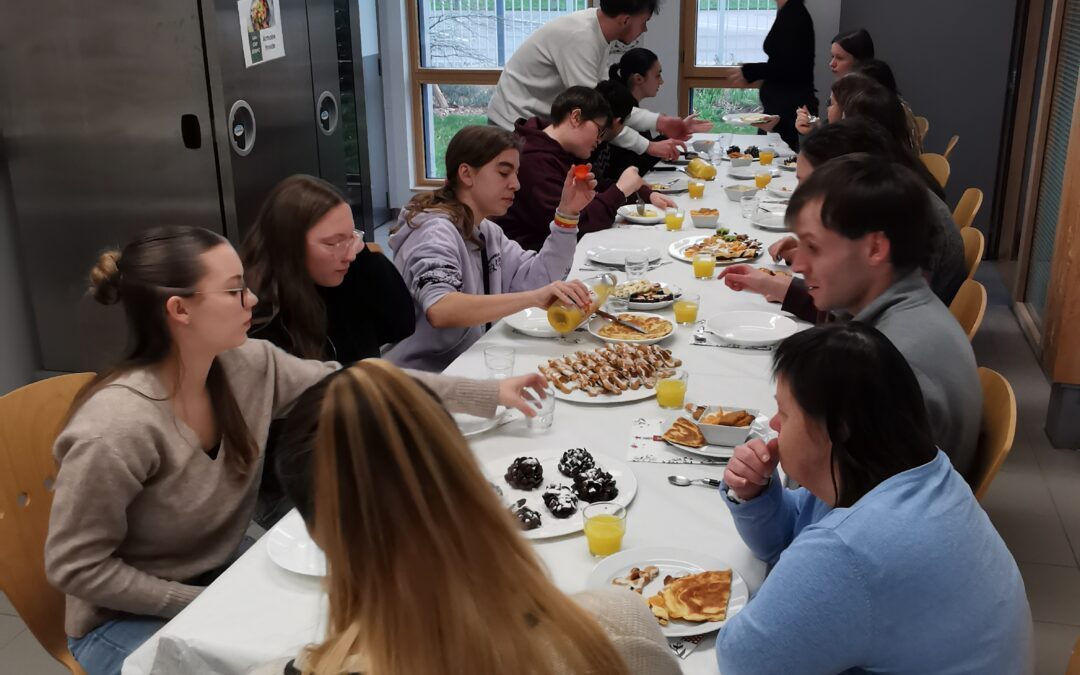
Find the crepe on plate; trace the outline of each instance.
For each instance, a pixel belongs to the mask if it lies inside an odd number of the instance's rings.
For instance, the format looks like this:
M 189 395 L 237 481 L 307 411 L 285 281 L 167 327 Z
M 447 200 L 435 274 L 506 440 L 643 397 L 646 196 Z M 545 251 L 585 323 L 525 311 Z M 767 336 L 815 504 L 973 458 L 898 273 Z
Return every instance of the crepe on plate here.
M 718 622 L 726 619 L 728 604 L 731 594 L 732 570 L 708 571 L 679 578 L 670 579 L 659 593 L 646 599 L 650 608 L 661 625 L 667 625 L 670 620 L 679 619 L 694 622 Z
M 699 427 L 693 422 L 683 417 L 678 417 L 674 422 L 671 428 L 664 432 L 663 438 L 677 445 L 695 448 L 700 448 L 706 445 L 706 441 Z
M 631 314 L 618 314 L 617 319 L 639 327 L 646 331 L 643 335 L 627 327 L 612 322 L 600 328 L 596 333 L 602 337 L 623 340 L 644 340 L 662 337 L 669 335 L 673 329 L 671 322 L 660 317 Z

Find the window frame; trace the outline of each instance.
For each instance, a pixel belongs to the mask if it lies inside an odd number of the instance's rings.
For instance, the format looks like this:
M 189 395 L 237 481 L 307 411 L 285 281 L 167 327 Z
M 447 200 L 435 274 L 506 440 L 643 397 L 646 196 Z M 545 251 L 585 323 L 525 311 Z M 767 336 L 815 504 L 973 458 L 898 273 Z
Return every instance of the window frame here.
M 496 86 L 503 68 L 474 68 L 458 69 L 423 67 L 420 56 L 420 34 L 418 2 L 426 0 L 404 0 L 406 7 L 408 38 L 408 57 L 409 91 L 411 95 L 413 187 L 414 191 L 435 189 L 443 185 L 445 180 L 426 176 L 427 167 L 423 88 L 428 85 L 467 85 Z M 597 6 L 597 0 L 587 0 L 585 5 L 589 8 Z
M 695 89 L 753 89 L 758 88 L 751 85 L 743 87 L 732 87 L 729 79 L 741 71 L 740 65 L 719 66 L 701 66 L 696 63 L 698 16 L 698 0 L 681 0 L 679 77 L 678 90 L 680 117 L 690 114 L 690 90 Z

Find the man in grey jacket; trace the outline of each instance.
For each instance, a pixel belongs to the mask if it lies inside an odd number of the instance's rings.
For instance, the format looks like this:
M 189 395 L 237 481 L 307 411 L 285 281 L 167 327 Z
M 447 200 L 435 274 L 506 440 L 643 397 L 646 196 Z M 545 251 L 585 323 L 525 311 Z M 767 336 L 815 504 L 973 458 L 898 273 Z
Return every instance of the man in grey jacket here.
M 787 209 L 786 222 L 799 238 L 799 248 L 791 268 L 802 274 L 817 308 L 870 324 L 885 334 L 905 357 L 918 378 L 937 444 L 950 458 L 956 470 L 971 481 L 981 417 L 982 394 L 974 354 L 964 331 L 927 284 L 920 270 L 926 265 L 931 237 L 932 208 L 924 182 L 907 167 L 859 152 L 829 161 L 800 184 Z

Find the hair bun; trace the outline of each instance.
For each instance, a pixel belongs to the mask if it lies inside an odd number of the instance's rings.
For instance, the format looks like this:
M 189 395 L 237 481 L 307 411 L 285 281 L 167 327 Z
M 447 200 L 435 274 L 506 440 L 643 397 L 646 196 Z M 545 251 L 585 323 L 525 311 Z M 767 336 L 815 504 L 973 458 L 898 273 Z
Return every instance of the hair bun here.
M 114 304 L 120 300 L 120 289 L 121 275 L 118 265 L 122 253 L 116 250 L 110 250 L 102 253 L 97 262 L 90 272 L 90 292 L 96 301 L 105 305 Z

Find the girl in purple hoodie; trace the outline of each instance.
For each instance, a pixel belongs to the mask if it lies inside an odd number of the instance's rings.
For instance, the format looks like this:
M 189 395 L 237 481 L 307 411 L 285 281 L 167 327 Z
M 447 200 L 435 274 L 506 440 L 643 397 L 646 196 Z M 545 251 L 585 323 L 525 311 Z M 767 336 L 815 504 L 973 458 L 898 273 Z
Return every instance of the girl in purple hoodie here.
M 519 146 L 513 134 L 494 126 L 463 127 L 452 139 L 446 151 L 446 184 L 436 191 L 418 195 L 405 206 L 390 241 L 395 264 L 412 293 L 416 315 L 416 332 L 393 347 L 385 357 L 401 367 L 440 372 L 483 335 L 493 322 L 530 307 L 546 307 L 557 300 L 585 307 L 589 304 L 589 289 L 579 281 L 564 281 L 572 265 L 577 239 L 579 212 L 594 198 L 596 182 L 592 175 L 576 180 L 572 171 L 566 174 L 560 201 L 550 225 L 550 233 L 539 252 L 525 251 L 488 219 L 505 214 L 518 190 Z

